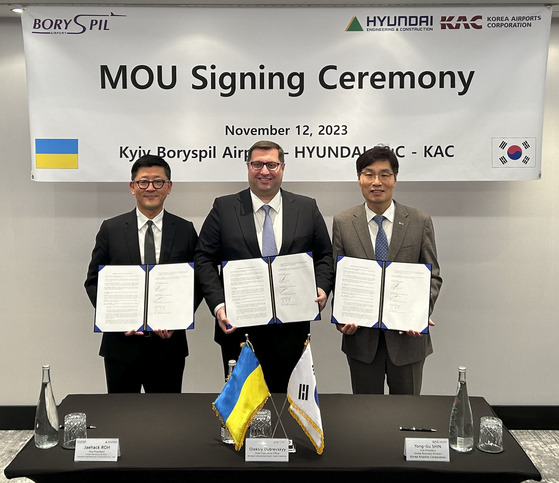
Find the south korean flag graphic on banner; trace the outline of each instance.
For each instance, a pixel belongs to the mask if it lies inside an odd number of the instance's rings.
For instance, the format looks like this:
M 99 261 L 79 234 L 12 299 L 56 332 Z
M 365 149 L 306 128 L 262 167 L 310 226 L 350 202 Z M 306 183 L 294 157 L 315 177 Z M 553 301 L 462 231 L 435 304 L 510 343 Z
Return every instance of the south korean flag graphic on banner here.
M 531 137 L 525 138 L 492 138 L 492 164 L 493 168 L 516 168 L 527 167 L 532 168 L 536 166 L 536 138 Z

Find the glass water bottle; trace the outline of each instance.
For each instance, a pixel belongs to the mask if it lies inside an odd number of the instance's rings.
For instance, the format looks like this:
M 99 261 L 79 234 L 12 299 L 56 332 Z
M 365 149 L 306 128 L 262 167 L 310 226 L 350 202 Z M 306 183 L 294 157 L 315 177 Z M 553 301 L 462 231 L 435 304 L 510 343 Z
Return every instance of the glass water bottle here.
M 222 424 L 221 427 L 221 441 L 226 444 L 234 444 L 234 441 L 224 424 Z M 228 363 L 228 375 L 226 381 L 228 380 L 236 364 L 236 360 L 229 360 Z
M 452 449 L 459 452 L 468 452 L 473 449 L 474 435 L 472 412 L 467 390 L 466 379 L 466 367 L 460 365 L 459 369 L 458 386 L 450 417 L 449 430 L 449 444 Z
M 47 449 L 56 446 L 59 440 L 59 422 L 58 413 L 52 387 L 50 376 L 50 365 L 42 365 L 42 380 L 41 389 L 35 415 L 34 440 L 36 447 L 42 449 Z

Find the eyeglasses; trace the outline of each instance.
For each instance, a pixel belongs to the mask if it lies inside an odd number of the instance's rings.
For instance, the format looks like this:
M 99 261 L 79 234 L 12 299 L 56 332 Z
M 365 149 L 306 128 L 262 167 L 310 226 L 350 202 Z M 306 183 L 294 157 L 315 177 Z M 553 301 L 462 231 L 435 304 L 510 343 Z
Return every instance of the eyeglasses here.
M 374 173 L 370 172 L 361 172 L 360 175 L 364 177 L 367 181 L 371 182 L 374 181 L 377 176 L 381 182 L 385 182 L 390 180 L 394 175 L 393 173 L 389 173 L 383 172 L 379 174 Z
M 133 181 L 139 188 L 144 190 L 148 188 L 150 184 L 152 185 L 154 189 L 161 189 L 167 183 L 169 183 L 169 180 L 157 179 L 152 181 L 143 179 L 140 180 L 134 181 Z
M 283 163 L 277 162 L 268 162 L 252 161 L 248 162 L 248 163 L 253 170 L 258 171 L 262 170 L 265 165 L 268 170 L 269 171 L 277 171 L 279 168 Z

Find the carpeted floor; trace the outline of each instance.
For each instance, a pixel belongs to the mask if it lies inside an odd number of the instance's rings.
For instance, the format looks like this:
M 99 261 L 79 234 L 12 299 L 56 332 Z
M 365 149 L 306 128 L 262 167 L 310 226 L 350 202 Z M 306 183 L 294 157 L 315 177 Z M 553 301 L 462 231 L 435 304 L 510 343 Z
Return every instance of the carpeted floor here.
M 559 483 L 559 431 L 555 430 L 510 430 L 512 434 L 522 447 L 533 463 L 540 472 L 542 476 L 542 482 L 549 483 Z
M 2 430 L 0 433 L 0 469 L 2 470 L 0 474 L 0 483 L 12 482 L 15 483 L 31 483 L 32 480 L 25 478 L 17 478 L 8 480 L 4 474 L 4 468 L 9 464 L 24 445 L 33 435 L 33 431 L 31 430 L 24 431 L 14 430 Z
M 553 430 L 512 430 L 511 432 L 530 458 L 542 475 L 542 482 L 547 483 L 559 483 L 559 431 Z M 0 475 L 0 483 L 31 483 L 31 480 L 24 478 L 19 478 L 8 480 L 4 475 L 4 469 L 12 460 L 19 451 L 32 436 L 33 431 L 22 431 L 6 430 L 0 432 L 0 468 L 2 471 Z

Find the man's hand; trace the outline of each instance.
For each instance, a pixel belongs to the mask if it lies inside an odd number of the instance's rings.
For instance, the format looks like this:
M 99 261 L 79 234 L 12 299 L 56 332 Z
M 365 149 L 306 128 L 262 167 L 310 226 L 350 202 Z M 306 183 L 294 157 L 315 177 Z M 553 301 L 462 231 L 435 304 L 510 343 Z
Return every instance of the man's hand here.
M 359 327 L 355 324 L 336 324 L 336 327 L 338 331 L 345 335 L 354 335 L 358 328 Z
M 137 335 L 142 336 L 145 334 L 142 332 L 137 331 L 133 330 L 127 332 L 126 331 L 125 336 Z
M 174 331 L 172 330 L 163 329 L 163 330 L 159 329 L 158 330 L 154 330 L 153 332 L 163 339 L 168 339 L 173 335 Z M 130 336 L 134 335 L 143 336 L 144 332 L 132 330 L 125 333 L 125 336 Z
M 172 330 L 163 329 L 163 330 L 160 329 L 152 331 L 155 333 L 163 339 L 168 339 L 173 335 L 174 331 Z
M 406 332 L 408 336 L 415 337 L 423 337 L 423 334 L 417 331 L 409 330 Z M 435 325 L 433 321 L 430 318 L 429 320 L 429 326 L 433 326 Z M 405 332 L 400 332 L 400 334 L 403 334 Z
M 319 305 L 319 311 L 322 311 L 326 305 L 327 299 L 326 292 L 325 294 L 324 290 L 319 287 L 317 287 L 317 292 L 318 296 L 315 300 Z
M 230 322 L 226 315 L 225 307 L 223 306 L 217 310 L 216 314 L 216 318 L 220 327 L 225 334 L 229 334 L 235 331 L 236 327 L 231 326 Z

